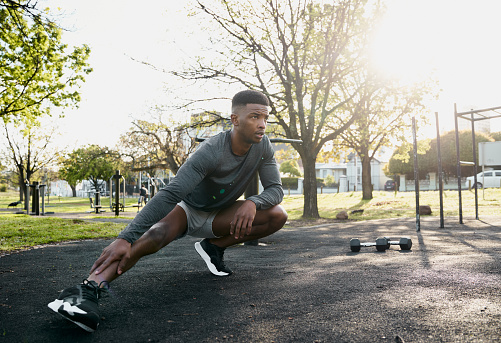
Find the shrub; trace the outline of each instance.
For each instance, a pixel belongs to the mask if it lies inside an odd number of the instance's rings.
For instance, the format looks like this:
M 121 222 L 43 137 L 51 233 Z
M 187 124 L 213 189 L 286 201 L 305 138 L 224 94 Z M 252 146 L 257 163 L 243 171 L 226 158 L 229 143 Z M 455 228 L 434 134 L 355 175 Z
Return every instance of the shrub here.
M 296 176 L 300 177 L 301 176 L 301 172 L 299 170 L 299 166 L 297 161 L 293 160 L 289 160 L 282 163 L 279 170 L 282 173 L 287 174 L 291 177 Z
M 7 192 L 7 185 L 5 184 L 1 184 L 0 187 L 0 192 Z
M 338 185 L 338 184 L 335 180 L 334 176 L 332 175 L 327 175 L 327 177 L 325 179 L 325 185 L 328 187 L 337 187 Z
M 282 187 L 285 189 L 297 189 L 298 187 L 298 178 L 296 177 L 283 177 L 282 179 L 281 177 L 282 183 Z

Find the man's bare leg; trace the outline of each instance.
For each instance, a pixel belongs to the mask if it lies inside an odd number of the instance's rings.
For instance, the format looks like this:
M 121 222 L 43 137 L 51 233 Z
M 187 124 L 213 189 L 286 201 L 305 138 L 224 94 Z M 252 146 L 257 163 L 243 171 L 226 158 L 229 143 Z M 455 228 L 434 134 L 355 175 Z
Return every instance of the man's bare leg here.
M 224 252 L 227 247 L 235 244 L 268 236 L 282 228 L 287 219 L 287 215 L 284 209 L 279 205 L 274 206 L 268 210 L 256 211 L 254 203 L 250 201 L 238 201 L 232 206 L 219 212 L 212 222 L 212 228 L 213 234 L 219 238 L 205 239 L 199 242 L 195 243 L 195 248 L 206 264 L 212 274 L 219 276 L 227 276 L 233 273 L 226 265 L 224 261 Z
M 154 225 L 132 245 L 124 240 L 117 240 L 104 249 L 103 253 L 93 266 L 88 279 L 100 284 L 104 281 L 110 283 L 137 263 L 142 257 L 156 252 L 167 245 L 186 231 L 187 221 L 186 215 L 182 207 L 176 206 L 167 216 Z M 112 245 L 128 245 L 129 249 L 126 253 L 120 252 L 116 253 L 115 250 L 119 250 L 124 248 L 116 248 Z
M 237 238 L 232 234 L 230 234 L 232 222 L 236 211 L 244 202 L 236 202 L 234 205 L 219 212 L 217 216 L 215 217 L 212 225 L 214 235 L 220 237 L 218 238 L 209 239 L 211 243 L 223 248 L 243 242 L 254 240 L 268 236 L 274 233 L 282 228 L 287 220 L 287 214 L 281 205 L 277 205 L 265 210 L 257 211 L 252 224 L 252 228 L 249 234 L 241 235 Z

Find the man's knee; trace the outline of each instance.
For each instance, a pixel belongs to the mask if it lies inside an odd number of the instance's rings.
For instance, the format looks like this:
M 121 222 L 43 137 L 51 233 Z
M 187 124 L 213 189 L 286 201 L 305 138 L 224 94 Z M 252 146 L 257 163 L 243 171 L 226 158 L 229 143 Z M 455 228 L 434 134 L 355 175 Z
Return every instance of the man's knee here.
M 271 208 L 270 209 L 270 220 L 276 228 L 278 230 L 282 228 L 285 224 L 288 218 L 288 215 L 284 208 L 280 205 L 276 205 Z
M 179 229 L 170 223 L 161 221 L 155 224 L 147 231 L 143 234 L 150 240 L 150 242 L 156 246 L 156 252 L 177 238 L 180 234 Z

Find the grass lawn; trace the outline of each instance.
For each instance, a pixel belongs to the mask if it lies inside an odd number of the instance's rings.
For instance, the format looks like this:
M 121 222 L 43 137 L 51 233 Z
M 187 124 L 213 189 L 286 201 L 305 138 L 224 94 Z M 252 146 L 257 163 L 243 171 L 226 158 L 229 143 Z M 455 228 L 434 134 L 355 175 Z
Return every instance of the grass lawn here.
M 99 238 L 107 238 L 116 237 L 119 232 L 123 229 L 124 225 L 115 223 L 90 222 L 81 220 L 63 219 L 52 217 L 45 217 L 22 215 L 0 214 L 0 254 L 4 252 L 26 248 L 44 244 L 66 241 Z
M 38 245 L 72 240 L 115 237 L 123 228 L 125 224 L 103 223 L 80 220 L 63 219 L 52 217 L 40 217 L 0 212 L 0 253 Z M 362 192 L 354 192 L 327 194 L 318 194 L 318 205 L 320 216 L 324 218 L 333 219 L 339 211 L 345 210 L 349 213 L 356 209 L 364 209 L 362 214 L 350 214 L 350 220 L 365 220 L 404 217 L 415 217 L 416 194 L 412 192 L 392 192 L 374 191 L 372 200 L 362 200 Z M 46 204 L 46 211 L 58 213 L 84 213 L 91 210 L 89 200 L 85 198 L 59 198 L 51 197 Z M 501 188 L 478 190 L 479 215 L 501 215 Z M 288 212 L 290 221 L 309 220 L 302 218 L 304 199 L 302 195 L 285 196 L 282 204 Z M 445 191 L 443 196 L 444 216 L 458 216 L 458 191 Z M 432 216 L 439 216 L 440 204 L 439 191 L 426 191 L 420 193 L 420 205 L 429 205 L 432 209 Z M 463 216 L 475 216 L 474 192 L 466 190 L 462 192 Z M 18 194 L 12 192 L 0 193 L 0 208 L 5 210 L 10 202 L 18 201 Z M 108 213 L 103 215 L 114 218 L 113 212 L 109 209 L 109 198 L 102 198 L 102 204 Z M 126 198 L 126 207 L 136 203 L 138 198 Z M 137 208 L 125 208 L 126 212 L 137 212 Z M 104 217 L 103 216 L 90 214 L 84 218 Z
M 400 217 L 414 217 L 416 213 L 416 200 L 414 192 L 395 192 L 374 191 L 372 200 L 362 200 L 362 192 L 350 192 L 318 195 L 318 205 L 320 216 L 324 218 L 335 218 L 337 213 L 342 210 L 350 211 L 358 209 L 364 209 L 363 214 L 350 214 L 350 219 L 359 220 L 382 219 Z M 501 215 L 501 189 L 491 189 L 478 190 L 478 206 L 480 215 Z M 286 208 L 290 220 L 298 220 L 302 218 L 304 201 L 302 195 L 286 196 L 282 204 Z M 459 208 L 458 191 L 444 191 L 443 196 L 444 216 L 458 216 Z M 440 216 L 440 199 L 438 191 L 420 191 L 419 200 L 420 205 L 429 205 L 432 210 L 432 216 Z M 462 190 L 462 206 L 463 216 L 475 216 L 475 208 L 474 191 Z

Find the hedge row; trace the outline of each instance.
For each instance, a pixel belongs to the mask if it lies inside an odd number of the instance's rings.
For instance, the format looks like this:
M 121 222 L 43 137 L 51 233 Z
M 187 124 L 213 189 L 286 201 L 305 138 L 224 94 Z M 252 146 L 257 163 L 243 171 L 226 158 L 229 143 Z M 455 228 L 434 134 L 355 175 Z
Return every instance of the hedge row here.
M 298 178 L 296 177 L 282 177 L 282 185 L 284 189 L 297 189 L 298 187 Z M 327 184 L 325 179 L 321 178 L 317 178 L 317 187 L 336 187 L 338 183 L 335 183 Z

